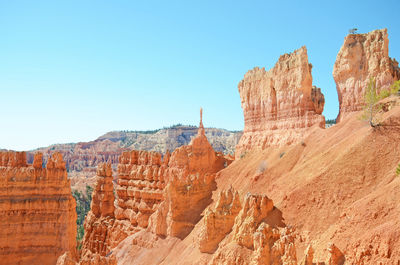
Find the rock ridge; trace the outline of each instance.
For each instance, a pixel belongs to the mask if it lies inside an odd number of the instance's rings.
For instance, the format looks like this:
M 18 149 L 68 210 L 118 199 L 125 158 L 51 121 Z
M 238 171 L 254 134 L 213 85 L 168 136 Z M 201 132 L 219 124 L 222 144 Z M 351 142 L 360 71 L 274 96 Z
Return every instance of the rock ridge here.
M 389 90 L 393 82 L 400 79 L 400 69 L 397 61 L 389 57 L 389 53 L 388 46 L 389 42 L 387 29 L 375 30 L 365 34 L 350 34 L 345 37 L 344 42 L 336 58 L 333 70 L 333 76 L 336 83 L 336 87 L 339 101 L 339 113 L 336 121 L 339 122 L 349 114 L 362 109 L 364 105 L 364 97 L 365 89 L 369 81 L 370 77 L 374 77 L 376 81 L 377 91 Z
M 311 72 L 312 66 L 308 61 L 307 50 L 305 46 L 289 54 L 283 54 L 273 68 L 268 71 L 263 68 L 256 67 L 246 73 L 243 80 L 239 82 L 238 89 L 240 94 L 245 124 L 243 134 L 236 148 L 236 158 L 239 158 L 245 151 L 253 149 L 264 149 L 270 146 L 278 146 L 295 143 L 301 140 L 305 135 L 306 129 L 316 124 L 323 128 L 325 124 L 325 118 L 321 115 L 324 105 L 324 97 L 319 88 L 312 86 L 312 77 Z
M 68 179 L 64 161 L 60 153 L 55 153 L 47 160 L 47 166 L 43 168 L 42 154 L 38 153 L 34 155 L 33 164 L 27 164 L 26 152 L 0 152 L 0 259 L 2 264 L 55 264 L 57 257 L 68 250 L 72 256 L 76 256 L 76 203 L 71 194 L 70 183 Z

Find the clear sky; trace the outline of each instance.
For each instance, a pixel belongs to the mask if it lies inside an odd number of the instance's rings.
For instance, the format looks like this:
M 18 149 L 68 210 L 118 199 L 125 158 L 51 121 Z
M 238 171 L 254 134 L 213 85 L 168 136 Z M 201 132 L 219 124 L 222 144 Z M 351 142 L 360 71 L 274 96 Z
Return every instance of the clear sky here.
M 338 110 L 336 87 L 332 75 L 333 65 L 337 54 L 349 29 L 355 27 L 362 33 L 381 28 L 388 28 L 390 57 L 400 58 L 400 1 L 230 1 L 172 1 L 98 1 L 17 1 L 0 0 L 0 148 L 26 150 L 50 144 L 93 140 L 104 133 L 114 130 L 143 130 L 154 129 L 179 123 L 197 125 L 199 120 L 199 107 L 204 107 L 204 126 L 243 130 L 243 117 L 237 85 L 247 71 L 255 66 L 272 68 L 280 55 L 307 45 L 309 60 L 313 65 L 313 83 L 322 88 L 326 101 L 324 116 L 331 119 L 336 117 Z

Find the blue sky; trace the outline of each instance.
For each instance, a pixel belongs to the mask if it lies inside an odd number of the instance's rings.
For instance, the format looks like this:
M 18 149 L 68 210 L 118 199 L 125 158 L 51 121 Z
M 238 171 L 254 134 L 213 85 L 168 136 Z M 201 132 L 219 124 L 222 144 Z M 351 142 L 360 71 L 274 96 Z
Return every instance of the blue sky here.
M 0 148 L 25 150 L 57 143 L 89 141 L 111 130 L 142 130 L 153 129 L 178 123 L 197 125 L 200 105 L 204 108 L 204 126 L 241 130 L 243 126 L 243 117 L 237 85 L 247 71 L 255 66 L 272 68 L 280 55 L 307 45 L 309 60 L 313 65 L 313 84 L 322 88 L 326 101 L 324 115 L 328 118 L 335 118 L 338 112 L 337 90 L 332 76 L 333 65 L 337 54 L 349 29 L 355 27 L 362 33 L 381 28 L 388 28 L 390 57 L 400 58 L 400 21 L 398 17 L 399 1 L 196 1 L 17 1 L 0 1 Z

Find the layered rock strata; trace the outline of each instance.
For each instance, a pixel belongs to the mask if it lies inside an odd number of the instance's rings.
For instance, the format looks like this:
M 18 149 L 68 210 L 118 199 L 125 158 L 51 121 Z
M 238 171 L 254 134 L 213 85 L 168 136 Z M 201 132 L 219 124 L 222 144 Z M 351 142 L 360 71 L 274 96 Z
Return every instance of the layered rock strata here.
M 247 150 L 256 148 L 263 149 L 269 146 L 276 146 L 288 144 L 299 141 L 303 138 L 307 128 L 317 124 L 323 128 L 325 124 L 325 119 L 321 114 L 323 110 L 324 102 L 324 96 L 318 88 L 312 86 L 311 64 L 308 62 L 307 47 L 303 47 L 290 54 L 285 54 L 281 56 L 275 66 L 268 71 L 256 67 L 245 74 L 244 78 L 238 85 L 244 117 L 244 132 L 236 148 L 236 156 L 237 158 Z
M 86 256 L 92 253 L 97 253 L 104 256 L 110 251 L 112 244 L 110 241 L 109 230 L 114 226 L 114 200 L 115 200 L 113 192 L 112 171 L 110 163 L 102 163 L 98 165 L 97 174 L 97 182 L 94 190 L 92 196 L 91 210 L 86 217 L 84 225 L 85 233 L 82 245 L 82 256 Z
M 70 251 L 72 256 L 76 256 L 76 203 L 71 194 L 70 184 L 67 175 L 65 164 L 60 153 L 54 153 L 48 160 L 44 169 L 41 152 L 34 155 L 33 164 L 27 164 L 25 152 L 0 152 L 0 259 L 2 264 L 55 264 L 57 257 L 66 251 Z
M 388 90 L 395 80 L 399 80 L 400 76 L 400 70 L 397 61 L 389 57 L 388 45 L 389 43 L 387 29 L 375 30 L 366 34 L 350 34 L 345 37 L 343 45 L 338 54 L 334 65 L 333 74 L 337 90 L 339 102 L 339 114 L 337 118 L 337 122 L 341 121 L 343 118 L 349 114 L 362 109 L 364 105 L 364 96 L 365 90 L 371 77 L 375 78 L 378 92 L 382 90 Z
M 143 151 L 132 151 L 130 152 L 124 152 L 120 157 L 120 162 L 118 166 L 118 184 L 116 190 L 118 197 L 116 211 L 116 219 L 121 220 L 128 220 L 134 226 L 138 226 L 144 228 L 148 227 L 148 219 L 163 199 L 163 191 L 165 186 L 164 173 L 167 161 L 167 155 L 162 164 L 162 158 L 160 153 Z

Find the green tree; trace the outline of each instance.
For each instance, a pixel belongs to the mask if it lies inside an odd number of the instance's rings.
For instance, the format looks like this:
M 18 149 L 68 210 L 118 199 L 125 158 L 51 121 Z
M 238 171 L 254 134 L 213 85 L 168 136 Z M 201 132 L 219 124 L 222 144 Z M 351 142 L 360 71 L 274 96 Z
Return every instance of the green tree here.
M 87 214 L 90 210 L 90 206 L 92 198 L 93 188 L 87 185 L 86 188 L 86 193 L 84 192 L 82 193 L 77 190 L 73 190 L 72 194 L 76 201 L 76 205 L 77 219 L 76 221 L 77 225 L 77 248 L 80 249 L 82 241 L 84 234 L 84 221 Z
M 363 119 L 368 121 L 371 126 L 371 127 L 375 127 L 379 126 L 379 119 L 378 114 L 381 107 L 376 103 L 379 101 L 380 97 L 377 93 L 376 83 L 375 78 L 371 77 L 365 91 L 365 95 L 364 97 L 365 101 L 364 112 L 362 117 Z
M 398 80 L 394 82 L 391 87 L 391 94 L 398 94 L 400 90 L 400 80 Z
M 353 29 L 349 29 L 349 34 L 357 34 L 358 29 L 356 28 L 351 28 Z

